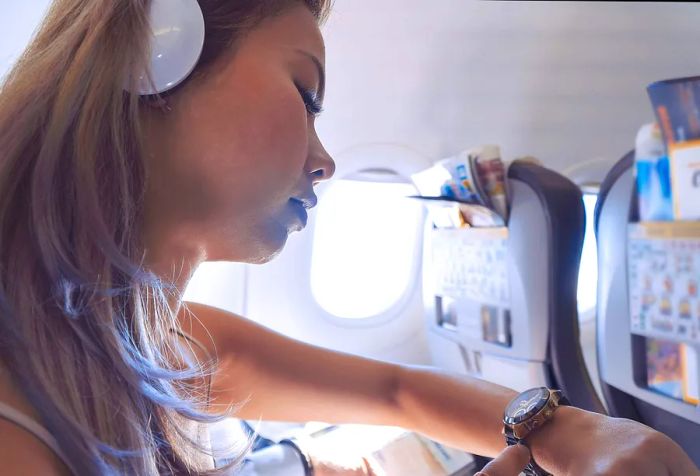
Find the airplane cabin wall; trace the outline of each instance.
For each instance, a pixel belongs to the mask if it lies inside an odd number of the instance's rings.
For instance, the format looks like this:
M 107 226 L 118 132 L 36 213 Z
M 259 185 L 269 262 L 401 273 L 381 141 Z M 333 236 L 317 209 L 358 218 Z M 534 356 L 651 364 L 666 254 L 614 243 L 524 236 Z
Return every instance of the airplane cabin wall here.
M 557 171 L 594 159 L 606 159 L 611 165 L 632 147 L 637 128 L 654 117 L 644 88 L 655 80 L 699 74 L 700 59 L 696 45 L 700 44 L 700 8 L 694 3 L 596 2 L 489 2 L 457 0 L 336 0 L 331 16 L 323 30 L 326 42 L 328 78 L 325 110 L 318 122 L 319 134 L 332 154 L 361 143 L 386 142 L 405 144 L 434 159 L 483 143 L 500 144 L 505 159 L 532 154 Z

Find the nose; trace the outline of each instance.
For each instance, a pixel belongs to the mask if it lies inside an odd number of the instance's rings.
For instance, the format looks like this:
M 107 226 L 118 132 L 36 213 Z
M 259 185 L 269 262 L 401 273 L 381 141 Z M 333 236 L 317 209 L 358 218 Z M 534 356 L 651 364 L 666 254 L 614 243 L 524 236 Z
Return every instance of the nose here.
M 325 149 L 318 138 L 316 136 L 315 142 L 308 160 L 308 169 L 307 169 L 312 176 L 313 185 L 330 179 L 335 174 L 336 164 L 332 158 Z

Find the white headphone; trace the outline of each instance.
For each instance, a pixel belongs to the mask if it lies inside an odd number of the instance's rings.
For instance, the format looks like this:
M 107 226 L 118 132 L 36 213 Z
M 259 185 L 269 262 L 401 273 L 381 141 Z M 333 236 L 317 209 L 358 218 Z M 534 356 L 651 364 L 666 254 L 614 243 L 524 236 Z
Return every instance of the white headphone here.
M 151 59 L 149 63 L 152 85 L 145 73 L 138 77 L 135 93 L 142 95 L 149 95 L 162 93 L 175 87 L 187 78 L 196 66 L 203 48 L 205 35 L 205 27 L 203 15 L 197 0 L 151 0 L 150 23 L 153 35 L 150 46 Z

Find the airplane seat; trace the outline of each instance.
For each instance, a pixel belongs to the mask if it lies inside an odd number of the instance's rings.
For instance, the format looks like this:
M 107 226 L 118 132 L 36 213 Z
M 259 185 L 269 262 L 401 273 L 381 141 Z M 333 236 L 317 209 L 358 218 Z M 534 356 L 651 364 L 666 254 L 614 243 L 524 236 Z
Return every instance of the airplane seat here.
M 601 387 L 609 411 L 612 416 L 634 419 L 670 436 L 689 454 L 696 464 L 700 464 L 700 412 L 697 405 L 652 390 L 649 384 L 647 367 L 650 332 L 642 335 L 631 318 L 630 296 L 630 286 L 629 261 L 636 259 L 627 254 L 637 236 L 633 234 L 634 223 L 639 221 L 634 170 L 634 150 L 625 155 L 611 170 L 601 186 L 595 214 L 595 225 L 598 247 L 599 278 L 598 285 L 597 334 L 598 362 Z M 699 373 L 696 361 L 694 369 L 690 366 L 690 372 Z M 697 347 L 697 343 L 687 342 L 688 345 Z M 677 338 L 675 342 L 683 342 L 683 338 Z
M 562 388 L 575 406 L 603 413 L 603 407 L 587 372 L 579 340 L 577 297 L 578 272 L 585 227 L 585 217 L 581 189 L 563 176 L 539 165 L 515 161 L 508 170 L 511 215 L 505 228 L 436 229 L 429 223 L 426 230 L 424 261 L 424 297 L 430 348 L 434 363 L 438 366 L 494 382 L 518 390 L 539 386 Z

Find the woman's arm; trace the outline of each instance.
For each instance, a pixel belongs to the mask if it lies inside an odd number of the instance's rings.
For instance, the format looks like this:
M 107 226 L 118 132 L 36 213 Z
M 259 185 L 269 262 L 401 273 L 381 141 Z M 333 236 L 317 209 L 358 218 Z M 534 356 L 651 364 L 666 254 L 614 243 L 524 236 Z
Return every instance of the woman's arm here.
M 506 445 L 500 432 L 503 409 L 515 392 L 499 386 L 474 379 L 450 376 L 429 368 L 411 368 L 332 351 L 293 340 L 231 313 L 201 304 L 187 303 L 187 307 L 202 324 L 197 324 L 183 312 L 183 327 L 218 356 L 220 367 L 213 380 L 213 401 L 218 404 L 245 403 L 236 414 L 242 418 L 287 421 L 322 421 L 330 423 L 356 423 L 400 426 L 426 435 L 455 447 L 466 448 L 475 453 L 494 456 Z
M 201 304 L 187 303 L 180 314 L 183 327 L 219 357 L 220 365 L 213 382 L 214 403 L 226 405 L 245 403 L 237 414 L 240 418 L 288 421 L 323 421 L 331 423 L 358 423 L 400 426 L 469 452 L 489 456 L 496 456 L 506 446 L 501 433 L 503 409 L 516 392 L 500 386 L 475 379 L 445 374 L 434 369 L 401 366 L 332 351 L 295 341 L 233 314 Z M 667 437 L 635 422 L 611 418 L 570 407 L 563 407 L 555 412 L 553 421 L 528 439 L 533 455 L 542 466 L 559 476 L 572 475 L 700 476 L 700 472 L 676 444 Z

